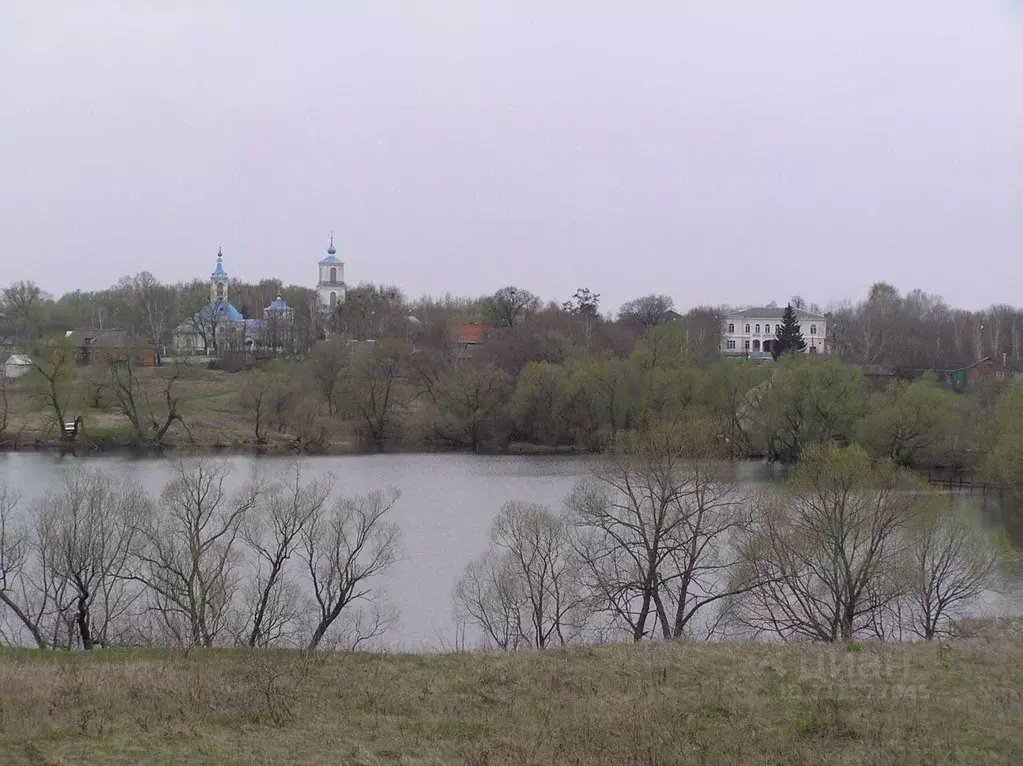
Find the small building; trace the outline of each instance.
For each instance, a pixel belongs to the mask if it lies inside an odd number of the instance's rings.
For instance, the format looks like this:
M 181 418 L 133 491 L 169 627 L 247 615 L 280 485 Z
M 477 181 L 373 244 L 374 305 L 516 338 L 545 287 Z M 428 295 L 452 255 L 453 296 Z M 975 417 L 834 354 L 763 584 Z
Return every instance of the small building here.
M 782 320 L 785 307 L 769 306 L 746 309 L 730 313 L 723 317 L 721 336 L 721 352 L 724 356 L 763 360 L 769 359 L 777 330 Z M 806 347 L 805 352 L 809 354 L 826 352 L 827 317 L 799 309 L 794 309 Z
M 936 371 L 940 384 L 957 392 L 965 391 L 969 386 L 982 384 L 1008 382 L 1013 376 L 1012 371 L 1001 362 L 990 357 L 985 357 L 970 365 L 952 370 L 944 370 Z
M 14 379 L 19 378 L 27 374 L 32 368 L 32 362 L 30 358 L 24 355 L 14 354 L 7 358 L 4 367 L 4 374 L 7 379 Z
M 71 348 L 73 358 L 78 365 L 89 365 L 129 353 L 139 366 L 156 366 L 159 362 L 159 356 L 154 346 L 134 338 L 125 330 L 97 330 L 89 328 L 79 328 L 65 332 L 64 342 Z M 52 362 L 56 357 L 56 349 L 51 347 L 49 355 Z

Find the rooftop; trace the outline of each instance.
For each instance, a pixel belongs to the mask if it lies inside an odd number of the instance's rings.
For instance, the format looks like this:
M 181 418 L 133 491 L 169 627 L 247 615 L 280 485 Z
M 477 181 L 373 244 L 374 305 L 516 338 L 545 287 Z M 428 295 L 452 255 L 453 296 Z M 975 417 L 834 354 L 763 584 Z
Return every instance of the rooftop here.
M 786 306 L 769 306 L 767 307 L 754 307 L 736 311 L 726 314 L 726 318 L 736 317 L 749 318 L 782 319 Z M 801 320 L 805 319 L 814 320 L 826 320 L 825 316 L 799 309 L 794 309 L 797 318 Z

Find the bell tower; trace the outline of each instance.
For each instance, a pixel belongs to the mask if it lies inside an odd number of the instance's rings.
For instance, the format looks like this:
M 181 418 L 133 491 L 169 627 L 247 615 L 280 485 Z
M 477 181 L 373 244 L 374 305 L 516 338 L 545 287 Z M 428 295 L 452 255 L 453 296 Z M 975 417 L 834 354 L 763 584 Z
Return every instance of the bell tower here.
M 215 268 L 211 276 L 211 301 L 226 301 L 228 298 L 228 276 L 224 270 L 223 263 L 222 249 L 218 247 L 217 259 Z
M 347 289 L 344 279 L 344 264 L 336 255 L 336 249 L 333 242 L 333 235 L 331 234 L 330 243 L 327 249 L 327 257 L 319 262 L 319 277 L 317 285 L 318 303 L 324 310 L 331 310 L 345 302 Z

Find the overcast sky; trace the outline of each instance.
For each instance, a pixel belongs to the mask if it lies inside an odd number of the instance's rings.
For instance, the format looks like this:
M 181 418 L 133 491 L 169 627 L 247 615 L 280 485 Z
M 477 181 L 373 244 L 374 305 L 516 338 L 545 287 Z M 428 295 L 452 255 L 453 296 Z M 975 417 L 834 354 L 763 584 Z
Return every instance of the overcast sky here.
M 1 0 L 0 19 L 0 283 L 31 278 L 51 293 L 107 287 L 124 274 L 147 270 L 166 282 L 209 276 L 220 243 L 231 276 L 312 285 L 331 229 L 350 281 L 398 284 L 408 294 L 482 294 L 511 283 L 561 301 L 582 285 L 602 294 L 605 309 L 651 291 L 672 295 L 677 305 L 765 303 L 799 293 L 818 303 L 861 296 L 878 279 L 941 294 L 953 305 L 1023 304 L 1023 3 L 1019 0 L 673 0 L 296 2 Z

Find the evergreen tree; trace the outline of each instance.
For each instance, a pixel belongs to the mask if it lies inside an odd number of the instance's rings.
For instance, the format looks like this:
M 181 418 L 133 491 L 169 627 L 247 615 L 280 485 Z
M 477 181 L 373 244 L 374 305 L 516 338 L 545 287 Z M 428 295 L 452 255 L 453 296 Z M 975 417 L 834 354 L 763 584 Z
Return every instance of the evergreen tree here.
M 777 327 L 775 339 L 771 350 L 772 356 L 776 361 L 782 354 L 801 352 L 805 351 L 806 345 L 802 335 L 798 319 L 792 305 L 788 304 L 783 312 L 782 323 Z

